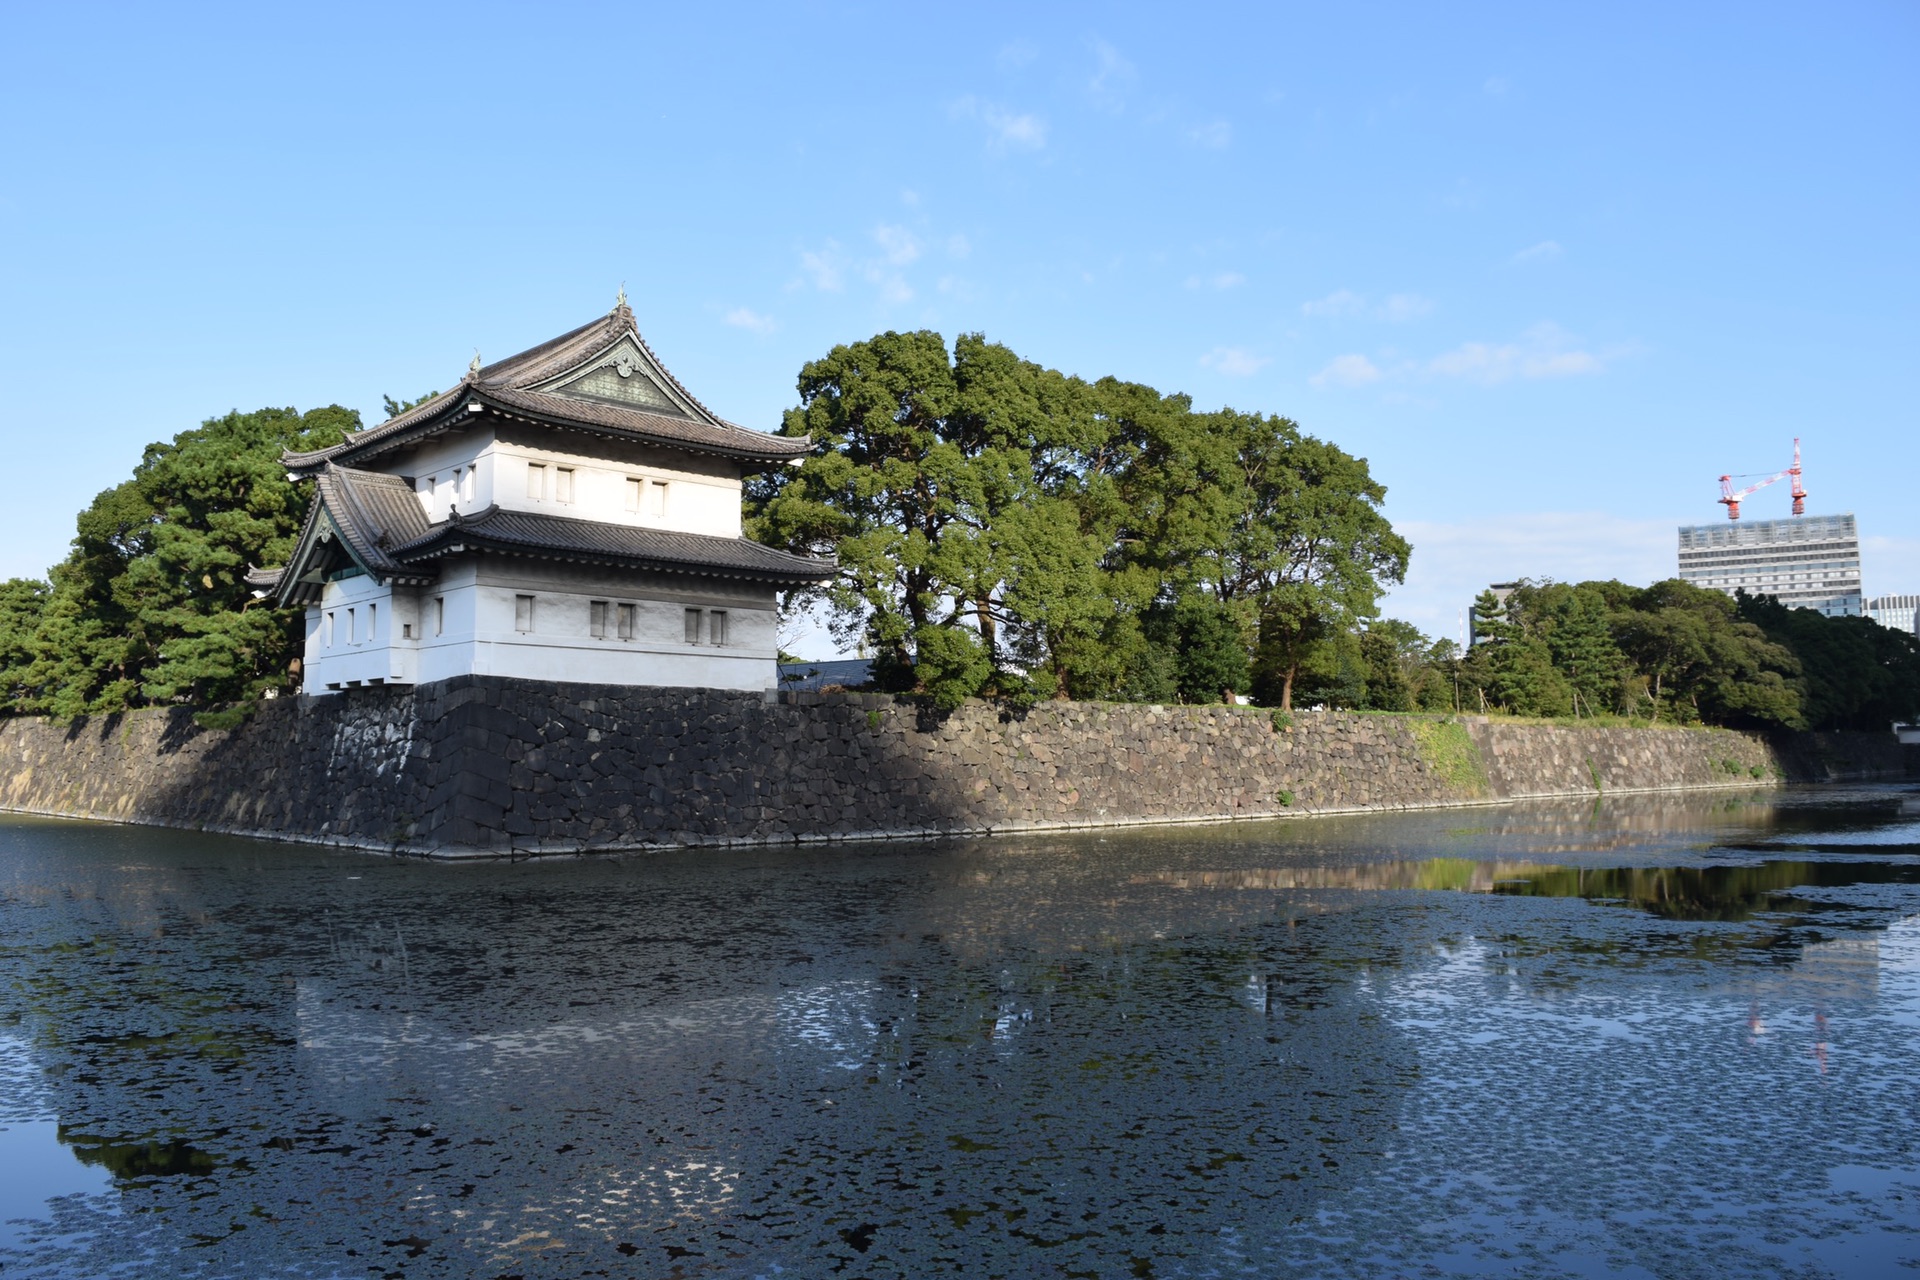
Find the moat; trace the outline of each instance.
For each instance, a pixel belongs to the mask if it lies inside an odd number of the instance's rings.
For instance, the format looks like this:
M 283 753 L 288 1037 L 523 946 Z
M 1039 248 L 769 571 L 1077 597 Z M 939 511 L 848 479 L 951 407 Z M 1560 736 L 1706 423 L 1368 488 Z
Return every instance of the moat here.
M 1862 785 L 1669 795 L 1069 836 L 442 865 L 163 830 L 3 818 L 0 828 L 0 1276 L 540 1277 L 1879 1276 L 1920 1268 L 1920 787 Z

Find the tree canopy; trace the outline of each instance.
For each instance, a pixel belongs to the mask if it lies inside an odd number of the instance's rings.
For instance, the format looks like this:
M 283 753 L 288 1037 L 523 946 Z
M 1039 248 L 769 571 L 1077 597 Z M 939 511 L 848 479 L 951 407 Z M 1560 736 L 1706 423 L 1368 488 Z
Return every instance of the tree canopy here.
M 50 584 L 17 579 L 0 587 L 0 676 L 9 709 L 68 715 L 160 702 L 237 700 L 297 685 L 297 670 L 288 669 L 300 652 L 300 615 L 254 600 L 242 577 L 249 566 L 284 563 L 304 516 L 309 496 L 292 486 L 279 459 L 282 449 L 310 450 L 336 443 L 360 424 L 354 412 L 332 406 L 302 414 L 290 408 L 229 413 L 146 449 L 131 478 L 101 493 L 79 516 L 71 554 L 50 573 Z
M 1782 729 L 1884 729 L 1890 721 L 1920 716 L 1920 639 L 1859 617 L 1827 617 L 1814 610 L 1788 608 L 1770 597 L 1729 596 L 1675 579 L 1640 588 L 1614 581 L 1577 583 L 1524 582 L 1503 599 L 1484 591 L 1475 602 L 1476 644 L 1462 656 L 1449 641 L 1430 644 L 1405 622 L 1373 622 L 1357 635 L 1325 639 L 1305 687 L 1316 703 L 1389 710 L 1410 706 L 1556 717 L 1618 716 L 1648 722 Z
M 1359 460 L 1282 418 L 1234 411 L 1196 412 L 1187 397 L 1111 378 L 1091 382 L 1036 365 L 977 334 L 961 335 L 949 350 L 940 335 L 922 330 L 841 346 L 804 368 L 783 431 L 813 441 L 802 467 L 758 478 L 748 489 L 749 531 L 774 546 L 840 556 L 841 575 L 821 592 L 839 638 L 871 647 L 890 679 L 917 684 L 943 706 L 986 691 L 1014 696 L 1137 697 L 1215 700 L 1250 688 L 1253 641 L 1270 632 L 1285 693 L 1312 637 L 1372 615 L 1385 584 L 1403 579 L 1409 551 L 1378 510 L 1386 494 Z

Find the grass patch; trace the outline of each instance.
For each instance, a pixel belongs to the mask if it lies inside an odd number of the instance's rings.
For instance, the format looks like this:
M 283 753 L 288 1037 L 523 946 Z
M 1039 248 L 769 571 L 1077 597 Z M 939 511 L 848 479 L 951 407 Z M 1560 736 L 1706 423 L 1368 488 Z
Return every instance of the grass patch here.
M 195 712 L 192 717 L 196 725 L 204 729 L 229 731 L 238 729 L 258 710 L 255 702 L 242 702 L 211 710 Z
M 1409 718 L 1404 722 L 1415 741 L 1421 757 L 1433 772 L 1455 791 L 1471 796 L 1484 796 L 1488 790 L 1488 781 L 1479 751 L 1464 724 L 1453 721 Z

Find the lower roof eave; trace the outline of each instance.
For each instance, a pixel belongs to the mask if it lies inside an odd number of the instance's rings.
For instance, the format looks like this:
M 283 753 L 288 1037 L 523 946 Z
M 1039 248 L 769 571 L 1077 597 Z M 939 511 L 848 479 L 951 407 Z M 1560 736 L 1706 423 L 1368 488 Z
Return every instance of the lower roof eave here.
M 412 558 L 438 560 L 461 554 L 494 554 L 529 559 L 705 577 L 761 582 L 776 586 L 797 586 L 828 581 L 835 576 L 837 569 L 809 574 L 790 574 L 761 573 L 735 568 L 552 551 L 543 549 L 509 546 L 471 541 L 422 550 Z

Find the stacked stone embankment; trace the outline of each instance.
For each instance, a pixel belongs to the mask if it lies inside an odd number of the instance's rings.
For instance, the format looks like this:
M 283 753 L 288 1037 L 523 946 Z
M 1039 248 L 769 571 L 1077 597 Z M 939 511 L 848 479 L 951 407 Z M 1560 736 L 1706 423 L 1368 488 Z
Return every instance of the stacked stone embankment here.
M 1898 775 L 1899 747 L 1859 734 L 1788 743 L 1722 730 L 1593 729 L 1371 714 L 1301 713 L 1279 728 L 1265 709 L 1048 702 L 1019 715 L 979 702 L 939 717 L 907 700 L 868 694 L 755 695 L 705 690 L 580 686 L 463 676 L 423 687 L 356 690 L 326 698 L 274 700 L 236 730 L 202 729 L 185 710 L 150 710 L 65 724 L 23 717 L 0 722 L 0 807 L 19 811 L 264 835 L 420 854 L 551 853 L 694 844 L 860 838 L 1165 823 L 1499 802 L 1525 797 L 1762 784 L 1789 777 Z

